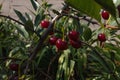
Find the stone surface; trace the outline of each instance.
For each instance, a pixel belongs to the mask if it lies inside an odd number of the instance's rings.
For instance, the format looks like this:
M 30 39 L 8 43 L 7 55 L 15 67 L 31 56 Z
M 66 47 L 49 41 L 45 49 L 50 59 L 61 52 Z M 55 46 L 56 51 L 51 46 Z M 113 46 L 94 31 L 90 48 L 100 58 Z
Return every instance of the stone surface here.
M 33 11 L 34 11 L 32 6 L 30 0 L 0 0 L 0 5 L 2 3 L 3 4 L 2 11 L 1 10 L 2 14 L 12 16 L 10 17 L 17 18 L 16 14 L 14 13 L 14 9 L 16 9 L 23 13 L 25 13 L 26 12 L 31 14 L 31 11 L 30 13 L 29 9 Z M 46 0 L 50 3 L 53 4 L 53 7 L 51 7 L 57 10 L 59 10 L 62 6 L 63 0 Z M 36 0 L 40 3 L 41 3 L 41 0 Z

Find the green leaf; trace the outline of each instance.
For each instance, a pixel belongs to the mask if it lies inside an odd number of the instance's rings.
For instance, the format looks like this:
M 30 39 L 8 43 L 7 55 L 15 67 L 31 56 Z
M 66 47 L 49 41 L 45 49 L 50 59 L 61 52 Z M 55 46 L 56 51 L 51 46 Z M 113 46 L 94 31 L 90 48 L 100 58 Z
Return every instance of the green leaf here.
M 19 51 L 20 49 L 20 47 L 17 47 L 13 48 L 10 52 L 9 56 L 11 57 L 11 55 L 12 55 Z
M 70 73 L 69 77 L 70 77 L 74 69 L 75 63 L 75 61 L 71 60 L 70 61 Z
M 46 6 L 50 8 L 51 6 L 52 8 L 53 4 L 47 4 Z
M 2 4 L 0 4 L 0 12 L 2 8 Z
M 92 58 L 93 59 L 99 62 L 102 66 L 106 72 L 109 72 L 108 66 L 107 68 L 105 61 L 104 63 L 104 60 L 103 60 L 98 56 L 92 53 L 90 55 Z
M 114 3 L 116 7 L 120 4 L 120 0 L 113 0 Z
M 86 28 L 83 34 L 84 39 L 87 41 L 90 39 L 91 39 L 92 35 L 92 32 L 90 28 Z
M 25 14 L 27 18 L 27 20 L 32 20 L 32 16 L 30 14 L 26 13 Z
M 46 50 L 46 48 L 42 48 L 44 49 L 40 52 L 39 57 L 37 63 L 37 65 L 39 65 L 41 60 L 45 54 L 44 54 Z
M 33 0 L 30 0 L 35 11 L 36 10 L 37 10 L 40 5 L 39 5 L 37 1 Z
M 110 12 L 113 17 L 116 18 L 116 11 L 115 6 L 113 2 L 113 0 L 95 0 L 98 4 L 102 6 L 103 8 L 104 9 Z
M 99 5 L 93 0 L 65 0 L 66 3 L 76 9 L 80 11 L 81 11 L 89 16 L 92 16 L 90 17 L 94 18 L 100 22 L 101 22 L 100 12 L 101 8 L 100 5 Z
M 24 17 L 20 11 L 16 10 L 14 10 L 17 15 L 22 22 L 25 23 L 26 21 L 25 17 Z
M 117 22 L 114 20 L 113 20 L 108 23 L 112 26 L 118 26 Z M 120 18 L 117 18 L 117 21 L 120 22 Z
M 23 37 L 28 38 L 29 36 L 29 35 L 25 29 L 22 27 L 17 25 L 15 26 L 18 31 Z
M 29 32 L 34 31 L 34 29 L 33 22 L 31 20 L 27 20 L 29 21 L 26 21 L 25 26 L 25 28 L 28 32 L 31 31 Z
M 34 20 L 35 26 L 38 26 L 40 23 L 41 19 L 41 15 L 39 13 L 35 18 L 35 22 Z

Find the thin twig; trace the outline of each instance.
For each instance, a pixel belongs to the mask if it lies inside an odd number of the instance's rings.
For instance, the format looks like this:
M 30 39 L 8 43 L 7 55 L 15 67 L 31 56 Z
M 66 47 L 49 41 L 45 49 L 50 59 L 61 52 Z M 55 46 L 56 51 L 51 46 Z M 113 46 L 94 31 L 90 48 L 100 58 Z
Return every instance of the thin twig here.
M 97 21 L 92 21 L 92 20 L 85 17 L 71 16 L 73 15 L 65 14 L 61 14 L 64 16 L 68 16 L 75 19 L 80 20 L 84 20 L 92 24 L 96 24 L 99 25 Z
M 35 30 L 30 29 L 29 27 L 18 20 L 15 19 L 9 16 L 4 15 L 0 14 L 0 17 L 3 17 L 11 20 L 18 23 L 19 24 L 25 27 L 28 27 L 29 28 L 30 32 L 31 31 L 38 35 L 39 36 L 37 33 L 38 32 L 33 31 Z
M 17 20 L 9 16 L 4 15 L 0 14 L 0 17 L 8 18 L 9 19 L 16 22 L 21 25 L 26 26 L 24 24 Z

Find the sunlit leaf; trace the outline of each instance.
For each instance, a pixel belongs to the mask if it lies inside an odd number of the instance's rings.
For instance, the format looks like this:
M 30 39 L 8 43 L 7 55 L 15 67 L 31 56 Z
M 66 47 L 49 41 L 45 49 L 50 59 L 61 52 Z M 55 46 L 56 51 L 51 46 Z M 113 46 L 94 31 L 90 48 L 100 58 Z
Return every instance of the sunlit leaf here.
M 29 36 L 28 32 L 22 27 L 20 26 L 15 25 L 17 26 L 15 26 L 19 33 L 26 38 L 30 37 Z
M 97 3 L 101 5 L 103 9 L 105 9 L 110 12 L 112 16 L 116 18 L 116 10 L 115 6 L 113 2 L 113 0 L 95 0 Z
M 45 16 L 40 14 L 38 14 L 35 18 L 35 22 L 34 20 L 35 26 L 38 26 L 40 23 L 42 19 L 44 19 Z
M 26 13 L 25 14 L 27 18 L 27 20 L 32 20 L 32 16 L 30 14 Z
M 87 40 L 91 39 L 92 35 L 92 32 L 90 28 L 86 28 L 84 32 L 83 31 L 83 36 L 86 41 L 89 41 Z
M 66 3 L 76 9 L 88 15 L 89 16 L 94 18 L 100 22 L 101 22 L 100 13 L 101 8 L 100 5 L 99 5 L 93 0 L 65 0 Z
M 40 6 L 37 1 L 33 0 L 30 0 L 35 11 L 36 10 L 38 10 L 36 9 Z

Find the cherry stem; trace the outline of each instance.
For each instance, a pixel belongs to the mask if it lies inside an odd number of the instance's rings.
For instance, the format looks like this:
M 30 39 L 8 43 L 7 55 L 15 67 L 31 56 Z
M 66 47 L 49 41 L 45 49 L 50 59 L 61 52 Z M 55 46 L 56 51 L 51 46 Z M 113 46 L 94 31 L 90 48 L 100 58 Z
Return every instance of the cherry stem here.
M 104 42 L 100 41 L 100 47 L 104 48 L 102 47 L 104 47 Z

